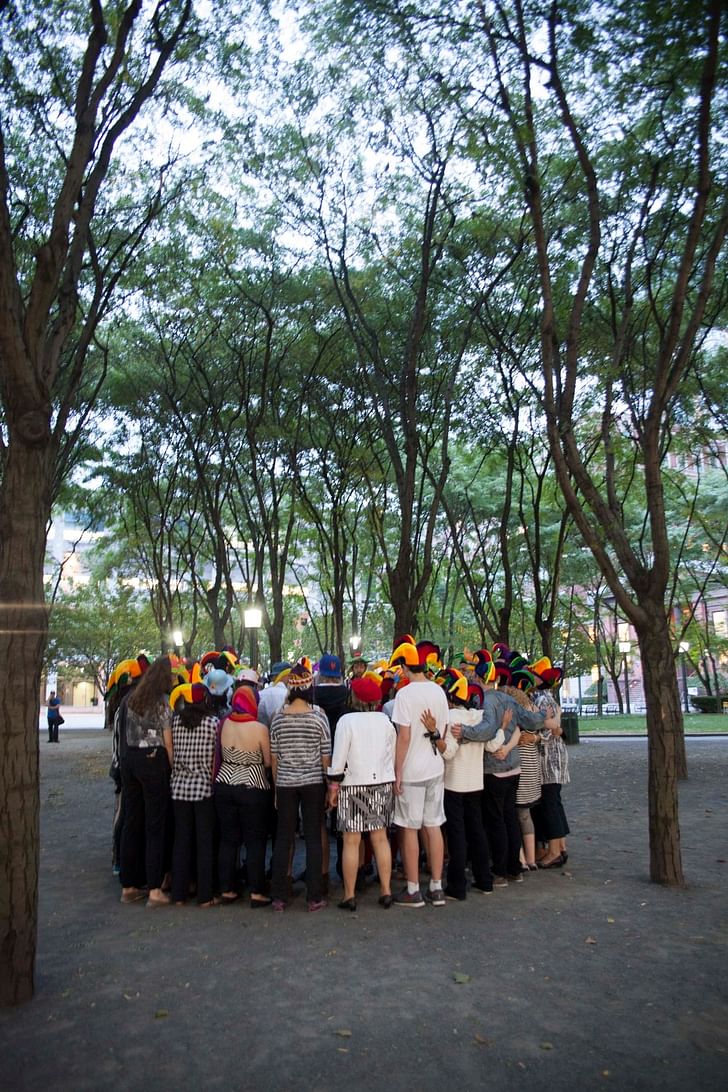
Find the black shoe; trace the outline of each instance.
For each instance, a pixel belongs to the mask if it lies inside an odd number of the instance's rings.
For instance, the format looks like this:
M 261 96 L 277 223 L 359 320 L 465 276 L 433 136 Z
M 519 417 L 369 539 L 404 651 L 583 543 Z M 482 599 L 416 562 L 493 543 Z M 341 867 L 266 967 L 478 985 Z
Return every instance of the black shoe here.
M 357 906 L 356 899 L 352 897 L 352 898 L 340 900 L 337 904 L 338 908 L 343 910 L 347 910 L 351 912 L 356 912 Z
M 448 886 L 444 890 L 445 898 L 451 901 L 466 901 L 466 895 L 458 895 L 453 892 Z
M 383 908 L 388 909 L 393 905 L 394 897 L 390 894 L 380 896 L 378 900 L 378 904 Z

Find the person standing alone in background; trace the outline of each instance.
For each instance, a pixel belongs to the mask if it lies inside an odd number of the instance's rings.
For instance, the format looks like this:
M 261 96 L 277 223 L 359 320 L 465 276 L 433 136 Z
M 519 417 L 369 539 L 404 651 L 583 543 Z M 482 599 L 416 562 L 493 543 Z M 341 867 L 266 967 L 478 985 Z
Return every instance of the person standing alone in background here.
M 47 703 L 48 743 L 59 743 L 59 730 L 60 724 L 64 722 L 60 712 L 61 699 L 57 695 L 55 690 L 51 690 Z

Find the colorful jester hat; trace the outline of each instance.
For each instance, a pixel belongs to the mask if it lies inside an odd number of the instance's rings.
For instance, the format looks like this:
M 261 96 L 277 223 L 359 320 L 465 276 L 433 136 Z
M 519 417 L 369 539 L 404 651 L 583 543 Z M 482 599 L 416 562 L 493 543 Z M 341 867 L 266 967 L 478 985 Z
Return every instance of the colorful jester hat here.
M 440 673 L 437 680 L 447 695 L 451 702 L 464 705 L 468 703 L 469 693 L 469 688 L 468 681 L 464 674 L 459 670 L 453 667 L 449 667 Z
M 494 682 L 496 678 L 496 667 L 491 652 L 486 648 L 481 648 L 474 653 L 475 666 L 474 672 L 481 680 L 485 684 Z
M 420 640 L 416 645 L 418 652 L 420 664 L 425 667 L 426 672 L 433 674 L 442 668 L 441 655 L 441 648 L 436 644 L 428 640 Z
M 188 682 L 176 686 L 172 691 L 169 697 L 169 703 L 173 711 L 177 709 L 178 701 L 183 700 L 186 705 L 198 705 L 204 703 L 208 696 L 208 692 L 205 686 L 200 682 L 194 683 Z

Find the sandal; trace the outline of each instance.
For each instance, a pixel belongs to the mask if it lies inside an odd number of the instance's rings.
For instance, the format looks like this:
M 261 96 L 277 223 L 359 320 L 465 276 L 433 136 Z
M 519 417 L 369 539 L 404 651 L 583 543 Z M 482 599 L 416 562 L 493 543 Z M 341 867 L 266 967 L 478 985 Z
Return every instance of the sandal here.
M 224 893 L 221 895 L 222 903 L 225 904 L 237 902 L 240 897 L 239 893 Z
M 255 898 L 251 896 L 250 899 L 250 905 L 251 909 L 271 906 L 273 902 L 273 899 L 268 897 L 262 896 Z

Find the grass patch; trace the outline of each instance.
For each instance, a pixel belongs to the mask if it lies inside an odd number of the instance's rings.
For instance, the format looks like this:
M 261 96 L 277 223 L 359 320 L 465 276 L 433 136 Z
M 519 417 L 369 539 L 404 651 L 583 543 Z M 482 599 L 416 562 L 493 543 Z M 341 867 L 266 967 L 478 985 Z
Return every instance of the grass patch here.
M 615 715 L 606 717 L 583 716 L 579 718 L 579 734 L 591 734 L 608 735 L 619 734 L 646 735 L 646 720 L 644 715 Z M 709 733 L 728 734 L 728 716 L 724 714 L 692 714 L 683 716 L 686 735 Z

